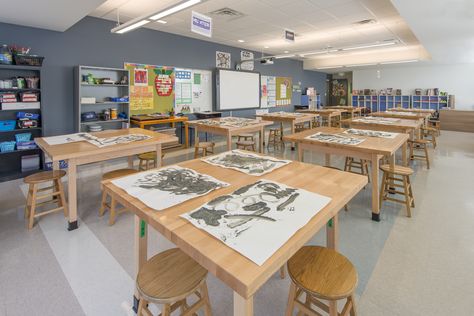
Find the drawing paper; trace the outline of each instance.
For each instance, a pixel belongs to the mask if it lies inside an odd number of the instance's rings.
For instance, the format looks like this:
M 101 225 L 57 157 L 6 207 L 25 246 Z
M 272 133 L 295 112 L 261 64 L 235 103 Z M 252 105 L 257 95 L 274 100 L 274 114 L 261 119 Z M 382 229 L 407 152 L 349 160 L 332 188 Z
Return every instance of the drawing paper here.
M 375 137 L 384 138 L 388 138 L 392 139 L 398 136 L 399 135 L 398 133 L 394 133 L 381 131 L 368 130 L 360 129 L 354 129 L 352 128 L 345 131 L 344 130 L 344 134 L 356 135 L 361 136 Z
M 358 145 L 364 141 L 365 141 L 365 139 L 359 138 L 355 138 L 342 135 L 338 134 L 333 134 L 318 132 L 318 133 L 305 137 L 307 139 L 313 140 L 321 142 L 334 143 L 346 145 Z

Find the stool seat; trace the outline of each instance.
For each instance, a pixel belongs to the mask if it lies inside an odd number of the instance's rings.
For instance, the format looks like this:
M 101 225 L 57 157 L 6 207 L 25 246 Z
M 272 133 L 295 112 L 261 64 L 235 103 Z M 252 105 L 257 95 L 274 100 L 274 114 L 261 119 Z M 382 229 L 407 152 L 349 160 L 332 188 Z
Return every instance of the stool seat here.
M 156 158 L 156 152 L 145 152 L 147 153 L 139 154 L 138 157 L 139 159 L 144 160 L 155 160 Z
M 254 143 L 256 142 L 252 141 L 242 140 L 244 141 L 239 141 L 236 143 L 237 145 L 246 146 L 252 146 L 256 144 Z
M 212 142 L 199 142 L 196 147 L 201 148 L 208 148 L 213 147 L 216 145 Z
M 430 142 L 429 140 L 423 139 L 419 139 L 413 140 L 409 139 L 408 141 L 409 143 L 418 144 L 429 144 Z
M 63 170 L 56 170 L 52 171 L 44 171 L 33 174 L 28 176 L 24 178 L 24 182 L 28 184 L 36 184 L 59 179 L 65 176 L 66 172 Z
M 253 134 L 247 133 L 240 133 L 242 134 L 238 134 L 237 137 L 240 138 L 253 138 L 254 136 Z
M 327 248 L 316 246 L 303 246 L 288 262 L 288 273 L 297 286 L 319 298 L 329 300 L 337 300 L 346 298 L 352 295 L 358 283 L 358 276 L 355 268 L 347 258 L 335 251 Z
M 407 176 L 412 175 L 414 172 L 414 170 L 408 167 L 397 165 L 396 164 L 393 168 L 393 170 L 390 165 L 386 164 L 380 166 L 380 169 L 385 172 L 392 173 L 400 175 Z
M 112 171 L 103 174 L 102 176 L 102 180 L 108 180 L 120 177 L 126 176 L 132 174 L 137 173 L 138 171 L 134 169 L 120 169 Z
M 140 270 L 137 277 L 137 284 L 138 288 L 143 295 L 154 300 L 160 300 L 160 303 L 170 300 L 176 301 L 188 296 L 190 292 L 194 291 L 207 276 L 207 270 L 201 266 L 181 250 L 174 248 L 158 254 L 153 257 L 144 264 Z

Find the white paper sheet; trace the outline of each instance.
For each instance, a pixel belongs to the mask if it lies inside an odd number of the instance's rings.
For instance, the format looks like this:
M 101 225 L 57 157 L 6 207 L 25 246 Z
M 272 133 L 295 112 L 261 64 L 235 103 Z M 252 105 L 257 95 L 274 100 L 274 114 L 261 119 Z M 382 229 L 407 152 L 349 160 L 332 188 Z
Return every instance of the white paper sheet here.
M 119 144 L 123 144 L 138 141 L 146 140 L 151 138 L 152 137 L 148 135 L 138 134 L 126 134 L 128 135 L 123 135 L 119 136 L 104 138 L 98 138 L 94 136 L 90 135 L 89 136 L 91 137 L 86 137 L 88 142 L 100 148 Z
M 208 175 L 202 174 L 188 168 L 184 168 L 176 166 L 167 167 L 148 171 L 113 180 L 112 183 L 126 191 L 127 193 L 141 201 L 149 207 L 159 211 L 177 205 L 193 198 L 207 194 L 212 191 L 229 185 L 229 184 L 218 180 Z
M 354 146 L 358 145 L 364 141 L 365 141 L 365 139 L 359 138 L 355 138 L 342 135 L 338 134 L 332 134 L 319 132 L 312 135 L 305 137 L 307 139 L 313 140 L 321 142 L 334 143 L 345 145 L 354 145 Z
M 344 134 L 353 135 L 364 136 L 371 137 L 388 138 L 392 139 L 398 136 L 399 135 L 398 133 L 394 133 L 381 131 L 368 130 L 360 129 L 354 129 L 352 128 L 345 131 L 344 130 Z
M 259 122 L 257 120 L 237 117 L 222 117 L 224 118 L 214 119 L 205 119 L 196 121 L 196 123 L 206 125 L 212 126 L 233 127 L 243 127 L 253 125 Z
M 49 145 L 57 145 L 69 143 L 83 141 L 87 139 L 84 136 L 92 137 L 93 136 L 87 133 L 75 133 L 73 134 L 60 135 L 58 136 L 44 137 L 43 140 Z
M 290 163 L 290 160 L 283 160 L 268 156 L 262 156 L 238 150 L 231 150 L 233 151 L 221 153 L 221 154 L 203 158 L 201 160 L 207 163 L 221 167 L 236 170 L 254 176 L 259 176 L 273 171 Z
M 401 120 L 396 118 L 392 118 L 374 117 L 369 117 L 368 115 L 368 117 L 353 119 L 353 122 L 374 123 L 372 124 L 395 124 L 396 122 L 400 122 Z
M 194 226 L 205 231 L 220 240 L 258 265 L 262 265 L 301 228 L 307 224 L 310 220 L 330 202 L 330 198 L 304 190 L 292 188 L 286 185 L 263 179 L 248 186 L 243 187 L 235 191 L 230 195 L 221 196 L 195 210 L 180 216 L 190 221 Z

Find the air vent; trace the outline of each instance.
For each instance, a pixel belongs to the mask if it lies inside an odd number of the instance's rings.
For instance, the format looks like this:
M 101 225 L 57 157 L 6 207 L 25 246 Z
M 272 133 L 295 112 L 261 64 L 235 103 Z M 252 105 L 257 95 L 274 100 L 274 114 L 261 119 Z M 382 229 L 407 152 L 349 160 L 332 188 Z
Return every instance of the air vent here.
M 362 25 L 373 24 L 377 22 L 375 19 L 367 19 L 359 21 L 352 23 L 358 25 Z
M 213 11 L 208 14 L 221 17 L 232 18 L 236 18 L 244 16 L 244 14 L 231 8 L 226 7 L 224 8 Z

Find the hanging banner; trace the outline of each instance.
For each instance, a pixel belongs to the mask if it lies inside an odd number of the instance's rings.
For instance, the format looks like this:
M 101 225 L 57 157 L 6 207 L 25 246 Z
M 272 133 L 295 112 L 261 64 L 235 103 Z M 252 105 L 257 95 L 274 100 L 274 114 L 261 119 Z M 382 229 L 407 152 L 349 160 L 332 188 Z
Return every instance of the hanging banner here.
M 208 37 L 212 37 L 212 18 L 209 17 L 199 13 L 192 11 L 191 27 L 191 31 L 198 34 Z

